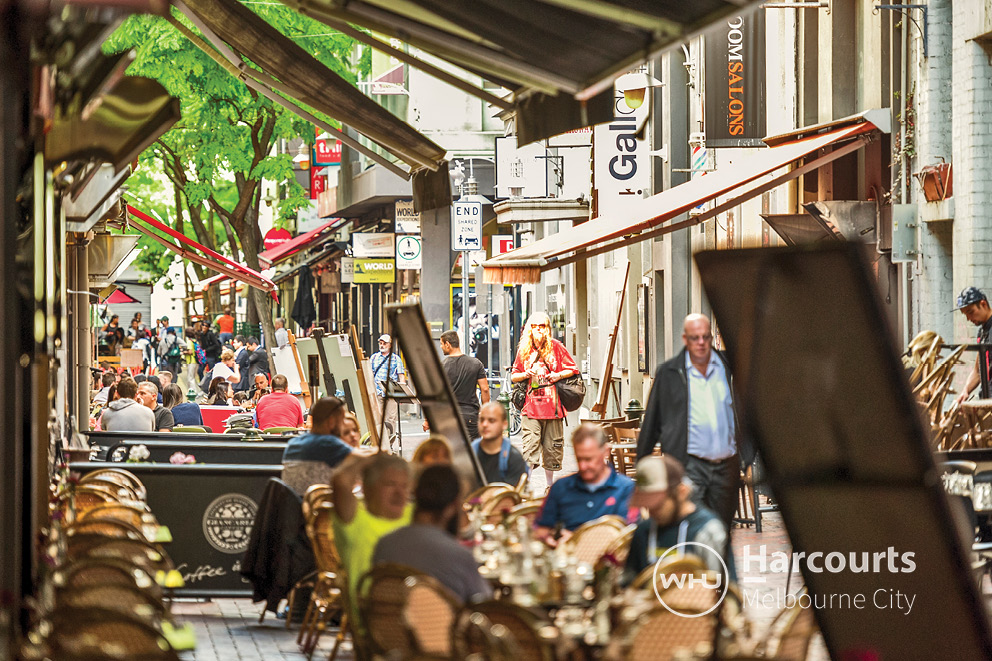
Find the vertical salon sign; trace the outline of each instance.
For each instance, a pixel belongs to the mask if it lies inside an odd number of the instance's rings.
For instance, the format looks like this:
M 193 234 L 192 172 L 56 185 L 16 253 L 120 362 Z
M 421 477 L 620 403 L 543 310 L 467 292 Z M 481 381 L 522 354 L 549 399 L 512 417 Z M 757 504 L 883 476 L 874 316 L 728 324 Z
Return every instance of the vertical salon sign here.
M 765 96 L 766 92 L 765 31 L 764 11 L 758 11 L 728 18 L 704 34 L 705 62 L 705 130 L 707 147 L 732 147 L 763 146 L 762 138 L 766 136 Z

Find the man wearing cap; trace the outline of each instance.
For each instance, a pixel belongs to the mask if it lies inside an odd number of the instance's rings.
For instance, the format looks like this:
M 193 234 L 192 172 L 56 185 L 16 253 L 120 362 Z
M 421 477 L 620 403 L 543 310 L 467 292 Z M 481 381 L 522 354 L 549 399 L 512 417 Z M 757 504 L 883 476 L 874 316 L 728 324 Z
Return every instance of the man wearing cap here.
M 391 336 L 383 333 L 378 339 L 379 352 L 372 356 L 370 364 L 376 387 L 376 392 L 380 411 L 382 407 L 382 401 L 385 395 L 387 380 L 401 385 L 405 380 L 405 371 L 399 356 L 391 351 Z M 384 416 L 384 423 L 387 429 L 390 442 L 390 450 L 393 449 L 395 434 L 397 430 L 398 406 L 394 400 L 387 400 Z
M 990 342 L 990 331 L 992 331 L 992 309 L 985 294 L 974 286 L 965 288 L 957 298 L 955 310 L 961 310 L 967 320 L 979 328 L 977 340 L 978 344 L 986 344 Z M 958 404 L 962 403 L 979 384 L 980 379 L 979 355 L 963 390 L 958 396 L 956 400 Z M 986 365 L 988 375 L 990 365 Z
M 660 442 L 662 452 L 679 460 L 694 488 L 693 496 L 698 505 L 703 505 L 718 515 L 729 531 L 736 507 L 740 476 L 741 460 L 746 465 L 754 461 L 754 452 L 746 437 L 740 433 L 735 420 L 734 399 L 729 365 L 722 353 L 713 349 L 710 319 L 700 314 L 690 314 L 685 318 L 682 339 L 686 348 L 658 368 L 650 394 L 638 440 L 637 455 L 639 459 L 650 455 Z
M 678 554 L 691 554 L 700 558 L 709 569 L 723 573 L 723 564 L 715 553 L 708 551 L 706 547 L 727 558 L 727 531 L 718 516 L 711 511 L 694 503 L 691 498 L 692 485 L 685 479 L 685 471 L 676 459 L 666 455 L 662 457 L 650 456 L 639 460 L 636 469 L 636 486 L 630 506 L 647 509 L 648 517 L 638 523 L 632 538 L 624 574 L 625 582 L 629 583 L 648 567 L 652 567 L 660 558 Z M 731 580 L 735 579 L 732 562 L 728 560 L 727 565 Z

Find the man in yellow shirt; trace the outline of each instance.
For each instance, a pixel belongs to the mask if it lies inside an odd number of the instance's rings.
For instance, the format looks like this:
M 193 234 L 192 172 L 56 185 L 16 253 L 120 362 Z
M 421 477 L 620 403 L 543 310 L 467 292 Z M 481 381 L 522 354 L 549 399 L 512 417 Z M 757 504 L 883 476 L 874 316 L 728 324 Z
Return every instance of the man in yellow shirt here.
M 334 527 L 335 543 L 347 573 L 349 596 L 353 615 L 357 614 L 357 588 L 359 580 L 372 567 L 372 556 L 377 543 L 381 537 L 399 528 L 410 524 L 412 517 L 412 505 L 409 499 L 409 464 L 398 456 L 379 453 L 368 457 L 352 455 L 341 466 L 333 477 Z M 365 500 L 360 500 L 353 494 L 360 474 Z

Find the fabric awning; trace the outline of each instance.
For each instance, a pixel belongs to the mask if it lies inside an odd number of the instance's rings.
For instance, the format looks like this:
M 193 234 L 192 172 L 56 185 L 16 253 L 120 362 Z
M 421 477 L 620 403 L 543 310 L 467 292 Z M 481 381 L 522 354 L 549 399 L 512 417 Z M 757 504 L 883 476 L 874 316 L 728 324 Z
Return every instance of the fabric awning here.
M 314 247 L 334 238 L 336 230 L 343 224 L 341 218 L 334 218 L 314 230 L 296 236 L 274 248 L 259 253 L 259 259 L 270 265 L 277 263 L 291 256 L 301 250 Z
M 125 208 L 130 216 L 130 226 L 159 242 L 165 247 L 184 258 L 213 270 L 230 278 L 270 293 L 274 300 L 278 301 L 275 285 L 272 281 L 249 267 L 239 264 L 189 238 L 130 205 Z M 152 230 L 162 232 L 176 241 L 175 244 Z
M 759 151 L 749 158 L 632 204 L 632 211 L 621 218 L 603 216 L 483 262 L 485 283 L 516 284 L 539 282 L 541 272 L 699 223 L 779 185 L 858 149 L 871 140 L 881 128 L 860 114 L 842 125 Z M 734 196 L 703 213 L 677 223 L 667 223 L 701 204 L 729 194 Z M 827 147 L 834 148 L 782 174 L 774 173 Z
M 215 285 L 226 281 L 230 279 L 228 275 L 220 273 L 203 280 L 198 283 L 202 291 L 206 292 L 211 287 Z

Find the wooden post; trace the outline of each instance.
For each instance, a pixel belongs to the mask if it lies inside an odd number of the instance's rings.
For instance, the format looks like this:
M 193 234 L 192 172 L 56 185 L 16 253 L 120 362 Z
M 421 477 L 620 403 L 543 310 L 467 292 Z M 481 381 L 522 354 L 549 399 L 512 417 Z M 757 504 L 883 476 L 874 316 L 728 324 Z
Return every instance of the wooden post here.
M 358 375 L 358 385 L 366 417 L 366 421 L 369 427 L 370 439 L 374 446 L 379 449 L 380 443 L 376 421 L 375 409 L 372 404 L 371 397 L 368 387 L 368 380 L 365 373 L 364 362 L 365 358 L 359 343 L 356 330 L 354 325 L 350 325 L 350 338 L 352 346 L 352 352 L 355 362 Z
M 623 310 L 630 270 L 630 262 L 628 262 L 623 286 L 620 291 L 621 295 L 619 303 L 616 323 L 610 337 L 610 341 L 603 369 L 603 375 L 601 379 L 596 404 L 591 408 L 591 412 L 600 414 L 600 418 L 605 418 L 612 383 L 613 361 L 619 328 L 623 315 Z M 617 398 L 618 410 L 620 406 L 619 398 Z

